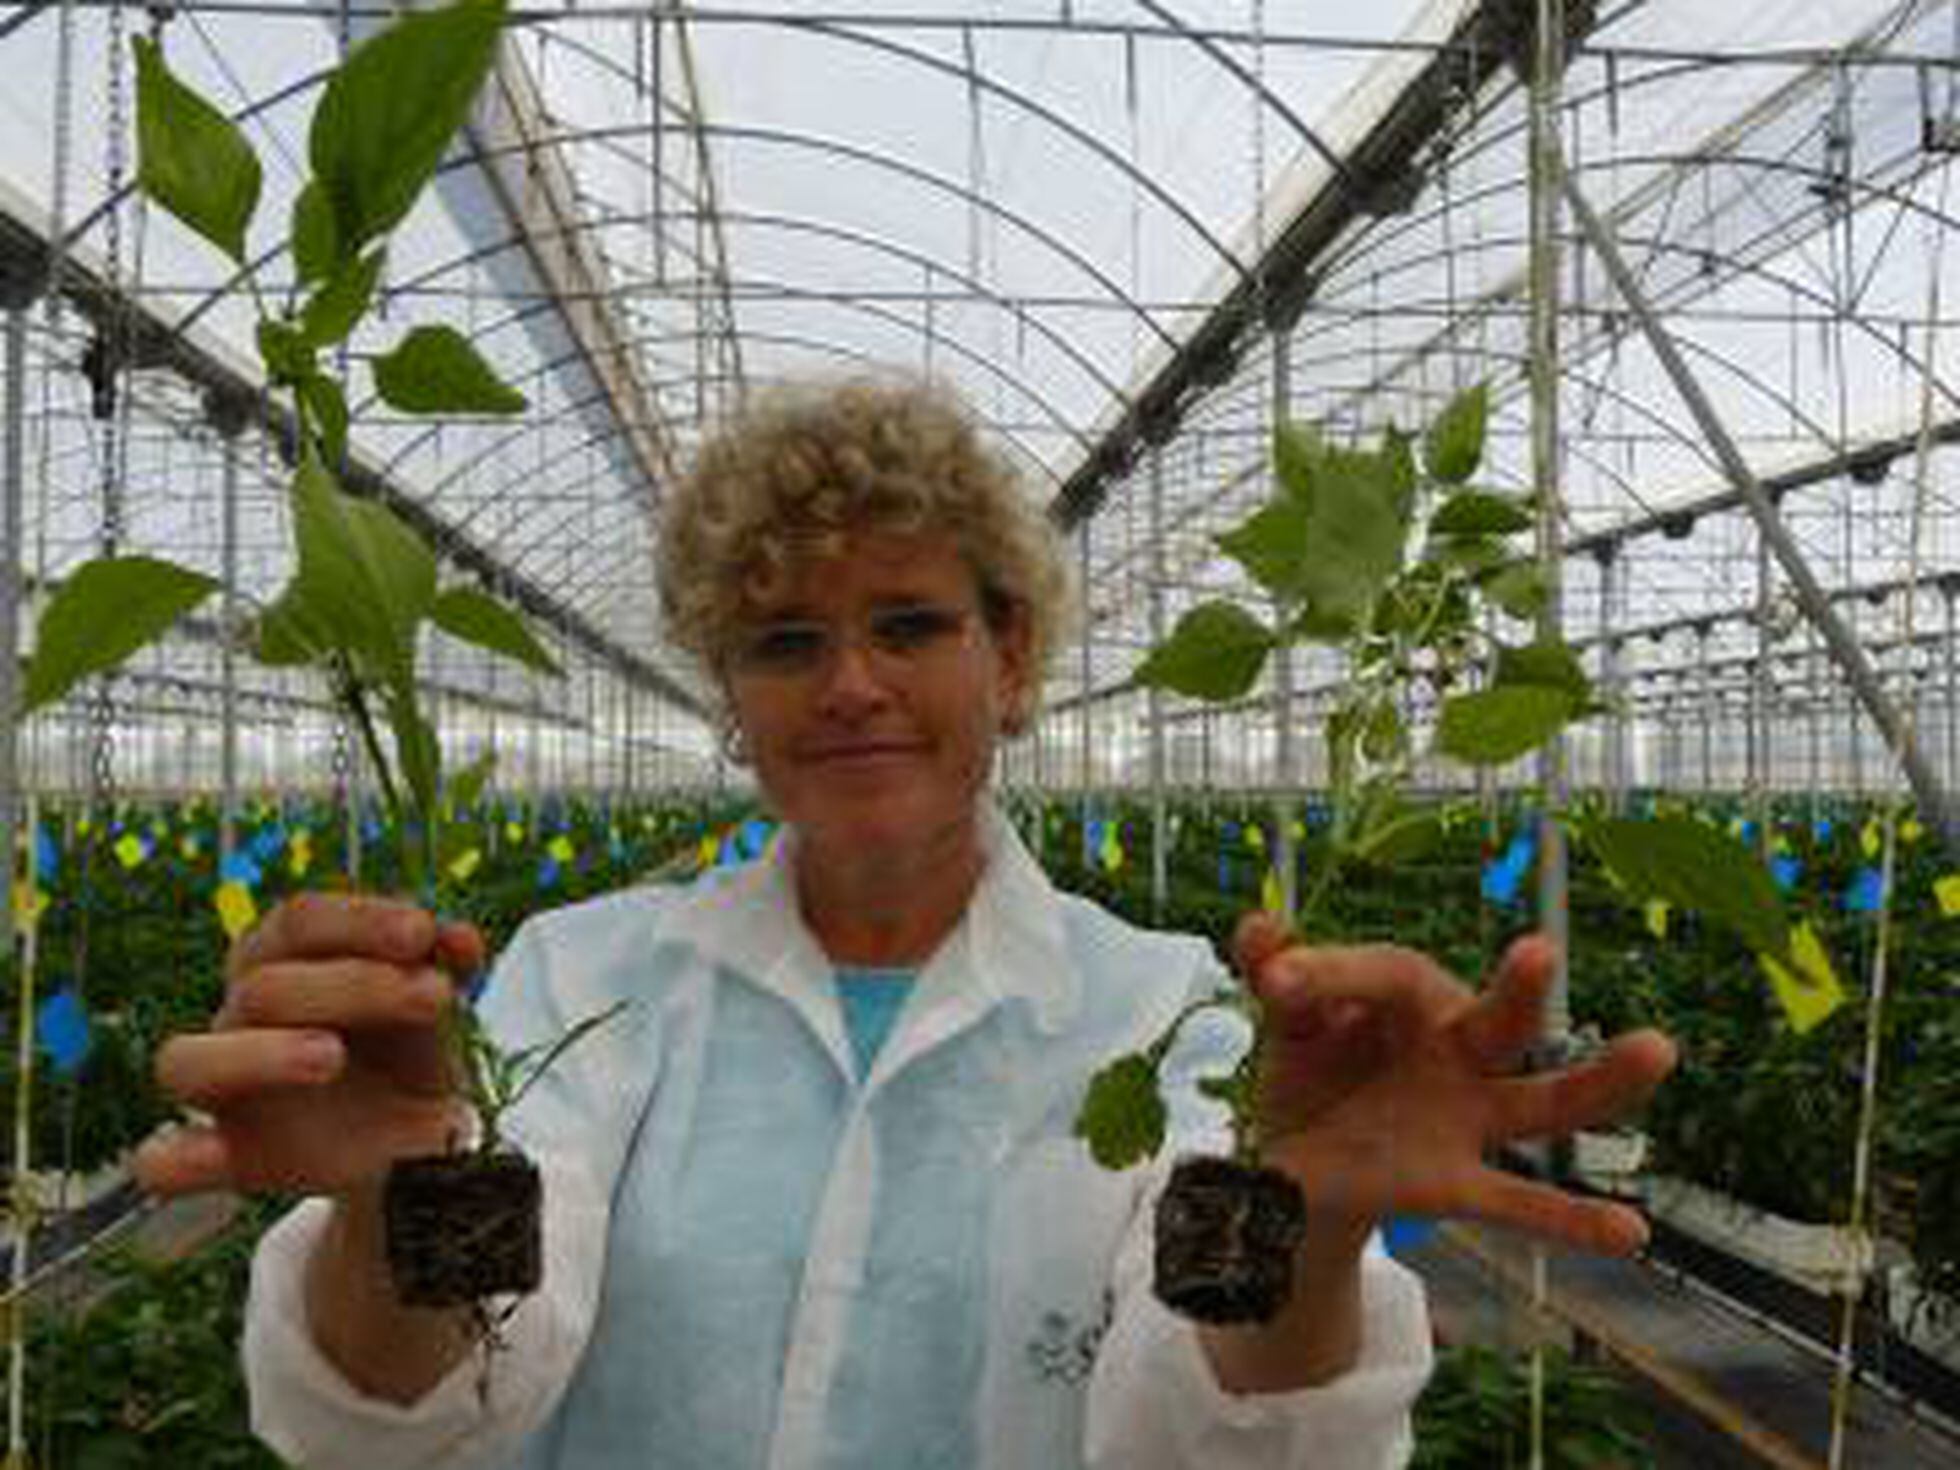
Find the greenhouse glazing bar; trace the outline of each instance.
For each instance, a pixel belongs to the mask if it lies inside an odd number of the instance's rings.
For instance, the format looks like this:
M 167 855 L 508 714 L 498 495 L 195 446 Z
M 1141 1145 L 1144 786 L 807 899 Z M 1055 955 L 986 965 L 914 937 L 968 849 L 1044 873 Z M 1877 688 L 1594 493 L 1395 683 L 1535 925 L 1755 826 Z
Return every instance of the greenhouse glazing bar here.
M 1680 394 L 1755 521 L 1759 531 L 1790 580 L 1800 608 L 1815 628 L 1904 769 L 1921 810 L 1934 820 L 1950 850 L 1960 850 L 1960 829 L 1956 829 L 1938 776 L 1926 762 L 1913 735 L 1883 691 L 1864 651 L 1834 612 L 1829 599 L 1781 520 L 1778 510 L 1755 477 L 1670 335 L 1660 324 L 1618 248 L 1561 158 L 1554 162 L 1565 198 L 1581 230 L 1642 330 L 1666 376 Z

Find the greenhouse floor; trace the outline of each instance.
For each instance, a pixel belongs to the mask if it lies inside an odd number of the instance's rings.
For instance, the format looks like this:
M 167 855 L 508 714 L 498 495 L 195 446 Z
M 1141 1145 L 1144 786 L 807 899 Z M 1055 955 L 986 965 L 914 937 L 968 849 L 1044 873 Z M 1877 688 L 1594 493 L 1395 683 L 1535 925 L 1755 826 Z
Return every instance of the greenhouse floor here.
M 1562 1255 L 1550 1259 L 1543 1338 L 1614 1366 L 1653 1413 L 1655 1457 L 1663 1469 L 1738 1470 L 1768 1465 L 1783 1470 L 1824 1470 L 1828 1454 L 1832 1368 L 1826 1358 L 1677 1273 L 1645 1262 Z M 1425 1278 L 1439 1332 L 1447 1341 L 1521 1346 L 1531 1341 L 1529 1249 L 1512 1236 L 1466 1224 L 1452 1224 L 1403 1257 Z M 1855 1389 L 1843 1463 L 1854 1470 L 1946 1470 L 1960 1463 L 1960 1430 L 1916 1410 L 1903 1396 L 1862 1384 Z

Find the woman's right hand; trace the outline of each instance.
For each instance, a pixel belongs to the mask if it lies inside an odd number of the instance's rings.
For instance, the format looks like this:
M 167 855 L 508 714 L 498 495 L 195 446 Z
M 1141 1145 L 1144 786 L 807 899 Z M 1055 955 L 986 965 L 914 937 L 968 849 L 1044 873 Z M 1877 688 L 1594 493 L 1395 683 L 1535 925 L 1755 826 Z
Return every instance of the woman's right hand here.
M 442 1152 L 467 1123 L 467 1112 L 452 1087 L 437 1022 L 455 999 L 454 975 L 471 975 L 484 961 L 484 943 L 472 925 L 443 923 L 407 903 L 354 895 L 306 893 L 287 900 L 233 944 L 226 963 L 226 998 L 209 1031 L 173 1036 L 156 1055 L 156 1079 L 165 1092 L 206 1118 L 156 1134 L 140 1147 L 132 1167 L 144 1189 L 166 1195 L 221 1188 L 345 1195 L 374 1186 L 397 1158 Z

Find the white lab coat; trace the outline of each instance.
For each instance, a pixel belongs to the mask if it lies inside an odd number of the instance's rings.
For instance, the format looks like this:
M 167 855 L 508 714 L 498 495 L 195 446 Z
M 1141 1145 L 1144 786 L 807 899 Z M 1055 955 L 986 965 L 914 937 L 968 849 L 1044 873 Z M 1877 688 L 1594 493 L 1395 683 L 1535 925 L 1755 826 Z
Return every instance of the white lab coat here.
M 243 1351 L 258 1433 L 307 1470 L 516 1467 L 526 1470 L 966 1470 L 1201 1470 L 1385 1470 L 1410 1455 L 1409 1409 L 1431 1366 L 1420 1283 L 1376 1249 L 1364 1263 L 1362 1359 L 1338 1381 L 1298 1393 L 1234 1396 L 1220 1390 L 1191 1328 L 1150 1294 L 1151 1198 L 1175 1148 L 1222 1142 L 1220 1111 L 1188 1088 L 1191 1077 L 1225 1071 L 1244 1036 L 1201 1019 L 1172 1054 L 1174 1143 L 1155 1167 L 1117 1175 L 1098 1169 L 1070 1128 L 1087 1079 L 1109 1057 L 1145 1045 L 1188 998 L 1221 978 L 1202 941 L 1139 930 L 1053 888 L 1003 818 L 987 812 L 988 866 L 964 921 L 926 966 L 868 1076 L 858 1082 L 828 964 L 796 914 L 785 845 L 755 865 L 709 874 L 689 887 L 634 890 L 532 919 L 502 957 L 484 1004 L 490 1025 L 511 1045 L 537 1041 L 627 995 L 632 1009 L 576 1046 L 508 1121 L 546 1173 L 546 1284 L 518 1307 L 480 1396 L 480 1364 L 468 1361 L 411 1408 L 363 1397 L 319 1355 L 306 1332 L 301 1277 L 328 1206 L 307 1201 L 269 1232 L 256 1257 Z

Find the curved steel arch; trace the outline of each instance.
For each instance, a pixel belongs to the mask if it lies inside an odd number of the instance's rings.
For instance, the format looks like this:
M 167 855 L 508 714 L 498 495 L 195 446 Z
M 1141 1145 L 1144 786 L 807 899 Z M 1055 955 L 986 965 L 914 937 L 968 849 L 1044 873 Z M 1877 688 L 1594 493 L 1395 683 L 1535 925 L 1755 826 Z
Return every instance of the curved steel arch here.
M 999 97 L 1082 145 L 1146 192 L 1205 243 L 1209 250 L 1243 279 L 1248 273 L 1231 248 L 1147 172 L 1133 164 L 1099 137 L 1038 102 L 1019 89 L 990 78 L 976 67 L 972 71 L 938 56 L 877 35 L 855 30 L 846 24 L 820 18 L 802 19 L 787 16 L 753 23 L 819 35 L 893 55 L 932 71 L 948 74 Z M 1325 151 L 1320 140 L 1263 86 L 1240 74 L 1238 79 L 1276 108 L 1312 145 Z M 624 77 L 617 65 L 587 52 L 588 58 Z M 1186 39 L 1203 48 L 1209 43 L 1187 35 Z M 1173 29 L 1184 31 L 1180 22 Z
M 739 223 L 760 223 L 841 240 L 939 270 L 937 262 L 875 237 L 821 222 L 786 216 L 724 212 L 723 218 Z M 464 256 L 451 258 L 390 289 L 390 296 L 406 293 L 447 273 L 517 247 L 515 235 L 487 244 Z M 1092 361 L 1046 324 L 1026 317 L 1040 336 L 1084 371 L 1096 385 L 1123 402 L 1124 392 L 1097 369 Z M 1008 381 L 1022 395 L 1037 405 L 1063 430 L 1080 439 L 1084 438 L 1034 389 L 1021 383 L 1019 379 L 989 365 L 989 370 Z M 550 299 L 543 295 L 484 327 L 484 335 L 500 332 L 550 307 Z M 1017 309 L 960 273 L 947 272 L 949 279 L 979 290 L 1005 312 Z M 621 215 L 591 230 L 642 223 L 648 216 Z M 766 278 L 735 277 L 731 281 L 783 284 Z M 868 304 L 847 299 L 835 303 L 861 309 Z M 701 263 L 691 250 L 682 250 L 683 257 Z M 373 401 L 371 396 L 357 405 L 357 410 Z M 553 366 L 563 365 L 565 358 L 553 359 Z
M 425 492 L 432 501 L 461 475 L 486 460 L 500 456 L 514 442 L 553 423 L 576 419 L 598 399 L 590 397 L 568 403 L 546 423 L 531 422 L 513 429 L 499 441 L 481 446 L 465 461 L 453 466 Z M 886 368 L 891 364 L 871 354 L 847 350 L 824 341 L 795 334 L 751 332 L 754 341 L 825 352 L 870 366 Z M 536 477 L 570 456 L 612 442 L 614 434 L 592 434 L 561 448 L 543 463 L 524 467 L 523 474 Z M 989 424 L 991 430 L 1017 445 L 1026 461 L 1042 468 L 1052 479 L 1058 477 L 1011 431 Z M 495 489 L 485 495 L 483 503 L 453 522 L 461 530 L 467 530 L 477 513 L 504 497 Z M 673 385 L 691 382 L 693 374 L 675 378 L 651 380 L 650 387 L 656 392 Z M 387 462 L 387 471 L 393 473 L 410 450 L 405 448 Z M 565 359 L 539 366 L 536 376 L 553 372 Z M 691 340 L 691 334 L 653 334 L 672 340 Z M 629 339 L 629 344 L 650 340 L 646 335 Z M 416 446 L 426 441 L 426 436 L 418 436 Z

